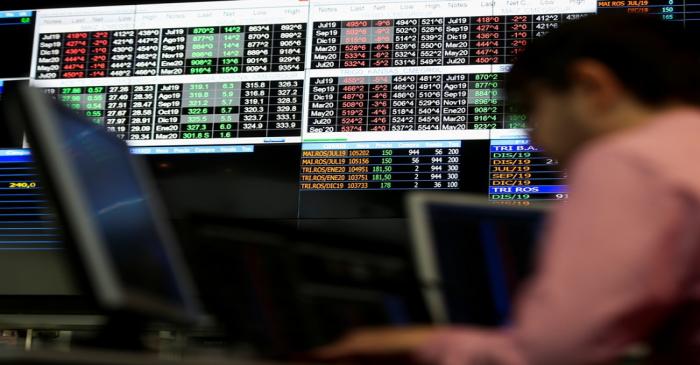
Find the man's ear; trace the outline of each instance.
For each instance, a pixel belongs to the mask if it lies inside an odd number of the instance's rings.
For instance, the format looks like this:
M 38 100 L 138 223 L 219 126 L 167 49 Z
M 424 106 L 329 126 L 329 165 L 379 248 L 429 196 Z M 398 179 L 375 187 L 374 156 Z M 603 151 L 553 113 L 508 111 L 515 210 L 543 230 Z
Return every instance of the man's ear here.
M 586 97 L 591 106 L 599 110 L 606 110 L 615 105 L 624 94 L 624 87 L 618 78 L 609 67 L 598 61 L 591 59 L 584 59 L 574 62 L 569 68 L 569 77 L 571 81 L 573 90 L 580 96 Z

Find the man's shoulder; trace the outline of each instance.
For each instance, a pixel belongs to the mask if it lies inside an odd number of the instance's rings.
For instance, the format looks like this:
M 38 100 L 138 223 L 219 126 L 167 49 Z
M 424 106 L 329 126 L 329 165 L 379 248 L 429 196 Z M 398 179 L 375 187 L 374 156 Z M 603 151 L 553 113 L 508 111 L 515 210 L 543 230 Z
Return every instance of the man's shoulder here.
M 573 165 L 586 168 L 601 163 L 606 166 L 613 166 L 617 163 L 635 167 L 635 169 L 647 176 L 664 180 L 675 184 L 696 185 L 700 192 L 700 165 L 693 162 L 694 156 L 700 155 L 700 144 L 697 139 L 700 135 L 700 108 L 678 108 L 655 116 L 649 122 L 637 127 L 596 140 L 585 147 L 577 157 Z
M 700 148 L 700 144 L 697 143 L 697 139 L 700 134 L 700 108 L 683 107 L 667 111 L 653 116 L 649 122 L 613 137 L 607 142 L 618 146 L 626 150 L 639 151 L 637 152 L 650 151 L 659 153 L 679 151 L 693 147 Z

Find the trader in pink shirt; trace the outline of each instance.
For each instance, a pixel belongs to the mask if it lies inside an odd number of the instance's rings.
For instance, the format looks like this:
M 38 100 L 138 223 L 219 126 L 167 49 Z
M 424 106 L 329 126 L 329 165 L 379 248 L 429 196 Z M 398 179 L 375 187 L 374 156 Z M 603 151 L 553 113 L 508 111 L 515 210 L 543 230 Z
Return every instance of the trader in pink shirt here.
M 357 331 L 339 342 L 315 352 L 318 357 L 327 360 L 365 360 L 390 359 L 384 363 L 397 364 L 400 354 L 423 363 L 446 365 L 545 365 L 614 363 L 632 344 L 648 344 L 651 363 L 683 365 L 700 363 L 700 162 L 700 56 L 691 47 L 699 42 L 676 25 L 643 16 L 594 16 L 566 25 L 533 43 L 516 62 L 507 80 L 511 98 L 523 105 L 533 124 L 532 140 L 567 166 L 571 199 L 557 207 L 548 225 L 536 274 L 519 297 L 513 325 L 505 329 L 449 328 L 424 327 Z

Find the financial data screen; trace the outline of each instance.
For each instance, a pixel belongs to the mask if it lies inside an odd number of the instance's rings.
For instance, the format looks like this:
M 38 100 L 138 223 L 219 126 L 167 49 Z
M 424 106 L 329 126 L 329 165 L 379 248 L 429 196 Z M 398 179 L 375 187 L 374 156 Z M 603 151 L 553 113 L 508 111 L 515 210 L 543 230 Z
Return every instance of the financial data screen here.
M 30 83 L 44 90 L 135 146 L 159 146 L 163 147 L 276 143 L 301 143 L 301 138 L 307 32 L 307 3 L 289 0 L 265 3 L 246 1 L 105 7 L 39 10 L 37 15 Z
M 133 153 L 146 155 L 175 215 L 211 210 L 239 218 L 289 219 L 392 218 L 404 216 L 402 198 L 410 190 L 462 191 L 487 195 L 494 203 L 526 205 L 535 200 L 567 199 L 566 175 L 557 162 L 527 139 L 527 118 L 511 108 L 504 93 L 510 66 L 527 45 L 567 22 L 597 13 L 647 13 L 694 28 L 700 23 L 700 1 L 683 0 L 615 1 L 575 0 L 548 1 L 532 0 L 440 0 L 436 1 L 338 0 L 243 0 L 104 6 L 96 2 L 48 3 L 43 8 L 0 11 L 0 37 L 13 39 L 13 55 L 0 61 L 0 79 L 6 83 L 29 83 L 128 143 Z M 19 214 L 41 214 L 42 198 L 35 196 L 31 166 L 16 161 L 28 145 L 6 145 L 1 162 L 3 202 L 20 201 L 11 212 Z M 50 232 L 45 236 L 31 236 L 37 242 L 53 240 Z

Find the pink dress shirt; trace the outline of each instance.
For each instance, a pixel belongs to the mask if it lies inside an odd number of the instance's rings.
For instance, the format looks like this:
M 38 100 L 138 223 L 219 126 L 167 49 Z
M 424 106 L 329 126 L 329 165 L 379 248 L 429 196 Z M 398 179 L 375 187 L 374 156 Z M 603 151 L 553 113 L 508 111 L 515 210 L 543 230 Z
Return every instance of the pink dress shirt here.
M 557 207 L 548 225 L 536 274 L 519 297 L 514 324 L 508 331 L 484 331 L 478 336 L 465 336 L 466 330 L 454 330 L 435 338 L 425 352 L 440 352 L 464 346 L 462 362 L 453 356 L 449 364 L 472 364 L 474 358 L 485 360 L 490 364 L 520 365 L 605 364 L 613 362 L 633 343 L 646 343 L 653 349 L 653 363 L 680 365 L 700 364 L 700 163 L 694 159 L 700 156 L 700 109 L 687 108 L 666 112 L 643 125 L 590 143 L 575 158 L 569 168 L 569 201 Z

